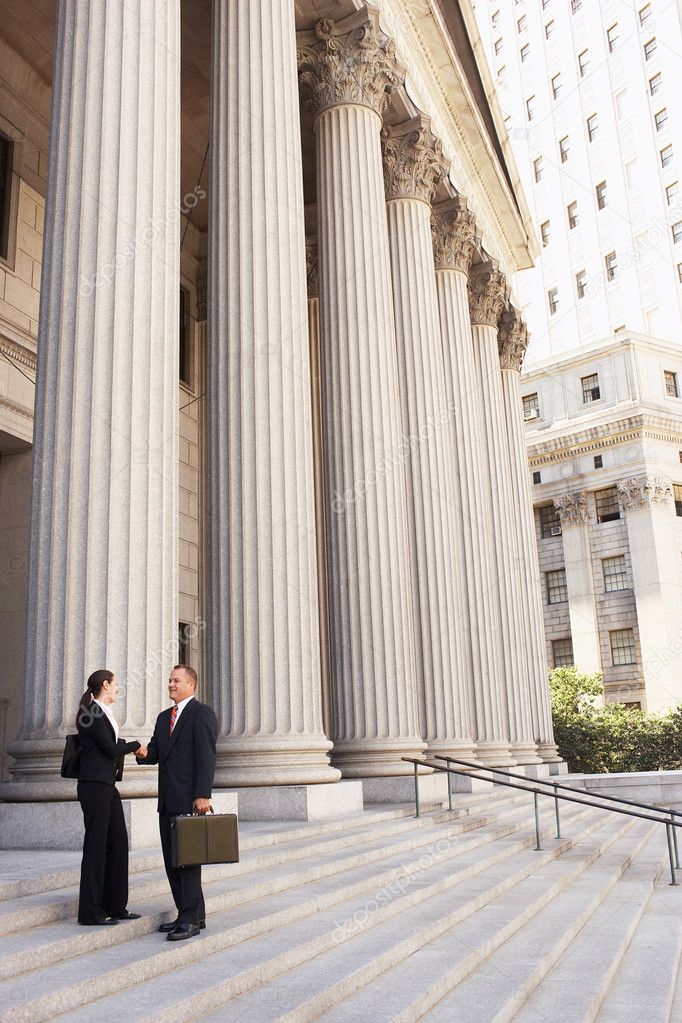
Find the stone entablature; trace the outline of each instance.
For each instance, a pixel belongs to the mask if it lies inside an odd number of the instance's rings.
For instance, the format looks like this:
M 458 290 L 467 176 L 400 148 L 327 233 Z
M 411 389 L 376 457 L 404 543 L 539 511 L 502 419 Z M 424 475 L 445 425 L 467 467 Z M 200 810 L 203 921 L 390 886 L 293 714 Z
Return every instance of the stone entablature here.
M 668 506 L 672 497 L 672 486 L 670 481 L 662 477 L 642 475 L 618 482 L 619 497 L 624 510 L 628 511 Z
M 583 525 L 589 523 L 589 514 L 587 500 L 587 493 L 582 491 L 561 495 L 558 497 L 554 498 L 554 505 L 559 515 L 562 528 L 563 529 L 573 526 Z
M 682 431 L 674 430 L 675 424 L 674 420 L 648 415 L 643 415 L 602 425 L 565 437 L 561 437 L 529 445 L 529 467 L 537 468 L 608 448 L 643 440 L 651 440 L 662 441 L 682 448 Z

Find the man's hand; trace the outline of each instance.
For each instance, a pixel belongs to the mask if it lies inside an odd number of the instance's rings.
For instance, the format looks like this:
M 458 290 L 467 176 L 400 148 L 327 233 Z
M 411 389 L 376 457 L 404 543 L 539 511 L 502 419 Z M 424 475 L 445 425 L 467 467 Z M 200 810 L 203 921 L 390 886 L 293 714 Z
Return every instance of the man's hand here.
M 202 798 L 196 798 L 193 802 L 193 812 L 203 816 L 208 813 L 210 809 L 210 799 Z
M 145 760 L 148 754 L 148 750 L 147 747 L 142 746 L 136 751 L 135 755 L 138 760 Z

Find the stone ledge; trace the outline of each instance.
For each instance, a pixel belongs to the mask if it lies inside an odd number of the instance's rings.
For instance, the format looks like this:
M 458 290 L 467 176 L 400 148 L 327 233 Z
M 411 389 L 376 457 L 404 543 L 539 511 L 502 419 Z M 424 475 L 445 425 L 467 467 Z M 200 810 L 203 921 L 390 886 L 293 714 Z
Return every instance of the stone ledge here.
M 347 780 L 327 784 L 297 785 L 249 786 L 233 789 L 219 790 L 237 799 L 240 820 L 259 821 L 306 821 L 321 820 L 361 813 L 363 809 L 363 786 L 361 781 Z

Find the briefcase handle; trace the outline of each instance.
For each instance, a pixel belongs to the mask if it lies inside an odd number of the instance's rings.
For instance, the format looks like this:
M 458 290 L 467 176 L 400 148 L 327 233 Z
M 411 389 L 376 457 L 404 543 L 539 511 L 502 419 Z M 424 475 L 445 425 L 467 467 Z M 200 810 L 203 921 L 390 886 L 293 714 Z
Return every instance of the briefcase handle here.
M 192 816 L 205 816 L 208 814 L 199 814 L 197 811 L 193 809 Z M 209 809 L 206 813 L 214 814 L 214 811 L 212 805 L 209 805 Z

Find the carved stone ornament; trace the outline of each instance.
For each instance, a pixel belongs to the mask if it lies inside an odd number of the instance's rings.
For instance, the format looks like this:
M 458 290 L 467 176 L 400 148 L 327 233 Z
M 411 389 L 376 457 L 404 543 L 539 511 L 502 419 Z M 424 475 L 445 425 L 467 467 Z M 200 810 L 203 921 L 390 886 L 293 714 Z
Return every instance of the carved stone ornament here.
M 196 317 L 198 322 L 207 320 L 207 263 L 205 259 L 198 263 L 196 278 Z
M 298 51 L 300 83 L 311 93 L 307 105 L 316 116 L 331 107 L 348 104 L 368 106 L 380 116 L 391 92 L 404 84 L 405 73 L 396 62 L 394 43 L 379 28 L 377 11 L 366 11 L 363 21 L 348 30 L 347 26 L 354 18 L 338 22 L 326 18 L 315 25 L 316 42 Z
M 472 325 L 488 325 L 497 327 L 501 312 L 507 299 L 507 292 L 504 274 L 489 263 L 483 265 L 471 273 L 468 280 L 469 303 Z
M 527 327 L 517 311 L 513 309 L 503 315 L 500 322 L 498 336 L 498 348 L 501 368 L 520 372 L 528 343 L 528 334 Z
M 562 529 L 573 526 L 587 524 L 589 520 L 587 500 L 587 494 L 584 492 L 574 492 L 562 495 L 553 499 L 554 506 L 559 515 Z
M 468 274 L 475 253 L 476 237 L 475 215 L 459 200 L 455 199 L 439 205 L 433 212 L 431 224 L 435 264 L 436 269 L 454 269 Z
M 417 199 L 429 203 L 449 168 L 443 155 L 441 141 L 433 134 L 426 119 L 417 118 L 404 126 L 384 128 L 381 132 L 386 200 L 402 198 Z
M 306 240 L 306 266 L 307 288 L 308 298 L 319 297 L 318 268 L 318 264 L 317 245 L 316 240 Z
M 672 486 L 670 481 L 660 477 L 651 477 L 643 475 L 618 482 L 618 488 L 619 496 L 623 507 L 626 511 L 630 510 L 649 509 L 655 507 L 667 507 L 672 496 Z

